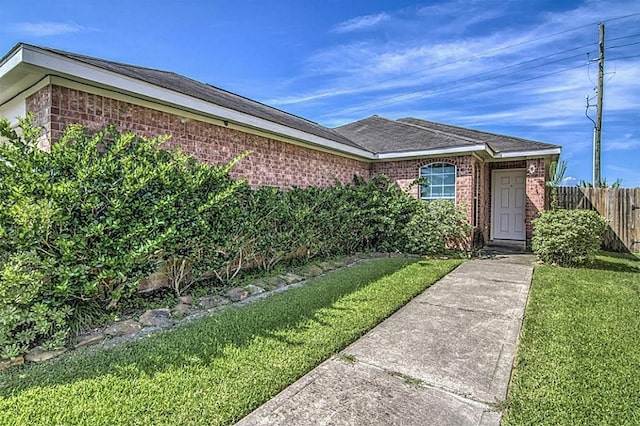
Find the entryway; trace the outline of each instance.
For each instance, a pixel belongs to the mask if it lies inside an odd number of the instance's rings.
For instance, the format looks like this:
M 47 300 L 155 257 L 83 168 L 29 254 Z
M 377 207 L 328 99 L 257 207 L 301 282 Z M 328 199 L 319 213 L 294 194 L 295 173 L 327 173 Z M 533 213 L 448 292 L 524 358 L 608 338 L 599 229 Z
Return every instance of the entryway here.
M 494 170 L 492 176 L 492 240 L 509 240 L 522 241 L 526 240 L 525 223 L 526 191 L 526 170 Z

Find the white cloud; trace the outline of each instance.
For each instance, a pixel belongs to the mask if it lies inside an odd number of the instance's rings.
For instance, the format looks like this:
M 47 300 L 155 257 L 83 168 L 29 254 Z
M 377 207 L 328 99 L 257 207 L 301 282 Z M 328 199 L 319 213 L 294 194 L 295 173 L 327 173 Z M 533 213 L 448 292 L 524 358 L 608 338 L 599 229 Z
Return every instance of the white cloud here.
M 483 1 L 465 0 L 452 0 L 454 1 L 440 2 L 419 8 L 416 13 L 430 22 L 438 24 L 433 26 L 438 35 L 460 34 L 465 32 L 469 27 L 502 17 L 510 5 L 506 2 L 491 2 L 491 6 L 487 7 L 487 2 Z
M 566 176 L 562 181 L 562 186 L 573 186 L 577 184 L 578 183 L 578 179 L 576 177 L 570 176 Z
M 36 23 L 24 22 L 22 23 L 17 23 L 10 26 L 12 31 L 26 35 L 35 36 L 52 36 L 79 32 L 85 29 L 85 28 L 79 25 L 71 23 L 53 22 L 40 22 Z
M 626 13 L 631 6 L 607 1 L 589 2 L 569 11 L 544 14 L 526 27 L 514 23 L 496 27 L 496 31 L 456 37 L 453 41 L 442 38 L 438 33 L 448 20 L 439 21 L 447 16 L 465 21 L 474 20 L 481 14 L 485 20 L 498 17 L 507 12 L 499 7 L 487 9 L 485 3 L 466 0 L 449 2 L 421 9 L 408 21 L 406 9 L 394 12 L 392 25 L 397 34 L 401 34 L 403 25 L 408 28 L 420 23 L 426 32 L 432 27 L 435 32 L 410 37 L 396 36 L 384 41 L 361 40 L 329 47 L 311 54 L 307 60 L 307 74 L 297 82 L 307 81 L 297 96 L 274 97 L 271 103 L 278 105 L 312 102 L 337 96 L 360 94 L 369 94 L 369 99 L 379 96 L 388 99 L 390 90 L 427 93 L 422 99 L 437 99 L 436 94 L 448 101 L 461 96 L 468 97 L 480 92 L 485 98 L 501 93 L 517 98 L 530 95 L 548 96 L 556 92 L 558 97 L 573 98 L 582 110 L 577 114 L 584 114 L 584 95 L 593 89 L 584 68 L 565 71 L 546 77 L 542 76 L 573 67 L 580 67 L 586 64 L 586 52 L 597 47 L 597 27 L 593 24 L 593 38 L 588 36 L 589 29 L 574 31 L 579 25 L 594 22 L 601 17 Z M 608 109 L 629 108 L 638 103 L 639 97 L 626 89 L 637 75 L 637 71 L 621 80 L 622 64 L 612 82 L 606 101 Z M 334 29 L 355 30 L 372 26 L 392 17 L 389 13 L 358 17 L 342 23 Z M 578 46 L 586 41 L 593 42 L 591 46 L 563 55 L 547 57 L 568 47 Z M 322 87 L 315 86 L 316 81 L 326 82 Z M 436 17 L 435 25 L 426 25 Z M 629 62 L 629 67 L 637 69 L 637 65 Z M 554 63 L 563 57 L 567 60 Z M 523 66 L 513 66 L 525 61 Z M 622 89 L 617 91 L 613 83 Z
M 633 136 L 627 133 L 621 141 L 620 139 L 611 141 L 603 140 L 602 145 L 604 151 L 621 151 L 636 150 L 640 150 L 640 139 L 635 139 L 631 137 Z
M 338 24 L 333 28 L 332 27 L 331 32 L 338 33 L 345 33 L 365 30 L 369 29 L 390 18 L 390 15 L 383 13 L 378 14 L 366 15 L 353 18 Z

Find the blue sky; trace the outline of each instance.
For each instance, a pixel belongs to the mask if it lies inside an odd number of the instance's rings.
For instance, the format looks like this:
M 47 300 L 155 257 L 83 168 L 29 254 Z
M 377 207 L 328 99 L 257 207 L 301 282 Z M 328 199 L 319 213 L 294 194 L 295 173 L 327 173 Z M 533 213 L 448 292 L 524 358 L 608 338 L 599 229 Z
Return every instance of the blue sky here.
M 19 41 L 72 51 L 111 60 L 173 71 L 260 101 L 331 127 L 377 114 L 392 118 L 415 117 L 563 145 L 563 159 L 568 162 L 566 184 L 592 179 L 592 124 L 585 116 L 585 94 L 594 97 L 597 78 L 597 58 L 598 22 L 606 23 L 606 68 L 602 160 L 602 175 L 610 182 L 620 178 L 624 186 L 640 186 L 640 0 L 560 1 L 488 1 L 460 0 L 429 2 L 391 0 L 349 1 L 324 0 L 126 1 L 29 1 L 0 0 L 0 50 L 6 52 Z

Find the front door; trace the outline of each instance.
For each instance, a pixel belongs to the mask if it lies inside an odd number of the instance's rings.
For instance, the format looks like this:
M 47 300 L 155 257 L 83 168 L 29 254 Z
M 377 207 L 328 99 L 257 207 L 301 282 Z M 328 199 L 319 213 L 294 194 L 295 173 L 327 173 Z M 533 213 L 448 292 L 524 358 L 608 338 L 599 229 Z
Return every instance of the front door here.
M 492 177 L 492 213 L 493 221 L 492 231 L 493 239 L 517 240 L 521 241 L 525 240 L 525 220 L 526 190 L 525 186 L 526 178 L 526 172 L 523 170 L 494 170 Z

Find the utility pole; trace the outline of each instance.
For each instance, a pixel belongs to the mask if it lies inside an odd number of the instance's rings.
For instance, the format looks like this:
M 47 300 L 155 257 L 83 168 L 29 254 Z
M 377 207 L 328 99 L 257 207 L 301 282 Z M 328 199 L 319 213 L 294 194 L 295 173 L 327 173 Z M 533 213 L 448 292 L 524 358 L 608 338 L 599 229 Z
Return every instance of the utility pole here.
M 604 46 L 605 31 L 605 27 L 603 23 L 599 23 L 599 45 L 598 74 L 597 103 L 597 110 L 594 130 L 593 163 L 593 187 L 600 187 L 601 181 L 601 136 L 602 126 L 603 104 L 604 80 L 605 44 Z

